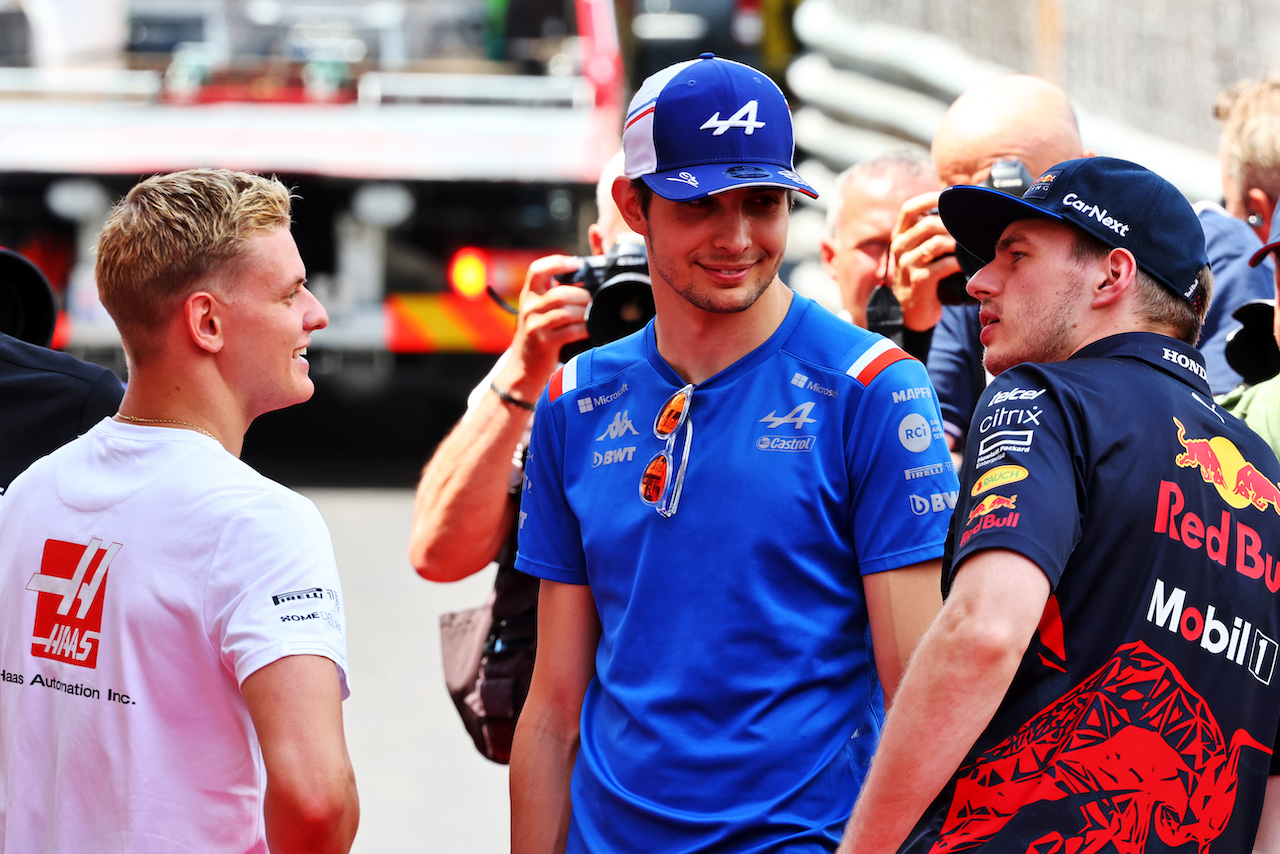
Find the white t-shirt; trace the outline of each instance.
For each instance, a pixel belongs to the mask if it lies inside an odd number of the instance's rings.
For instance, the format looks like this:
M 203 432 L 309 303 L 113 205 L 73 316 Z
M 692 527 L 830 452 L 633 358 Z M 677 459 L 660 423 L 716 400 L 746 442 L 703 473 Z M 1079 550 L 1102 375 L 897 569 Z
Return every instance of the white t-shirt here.
M 335 661 L 344 697 L 348 696 L 344 609 L 331 542 L 321 515 L 310 501 L 256 473 L 212 439 L 188 430 L 130 425 L 104 419 L 87 434 L 31 466 L 0 499 L 0 851 L 6 854 L 140 852 L 267 852 L 262 807 L 266 781 L 260 748 L 240 686 L 251 673 L 284 656 L 309 653 Z

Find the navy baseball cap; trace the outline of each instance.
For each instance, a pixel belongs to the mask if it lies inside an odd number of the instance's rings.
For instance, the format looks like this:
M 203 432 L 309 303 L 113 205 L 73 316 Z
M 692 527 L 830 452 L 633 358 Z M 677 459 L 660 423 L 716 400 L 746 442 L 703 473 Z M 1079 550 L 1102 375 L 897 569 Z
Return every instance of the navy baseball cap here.
M 1256 267 L 1273 251 L 1280 247 L 1280 204 L 1278 204 L 1272 216 L 1270 230 L 1266 244 L 1260 249 L 1254 253 L 1249 262 L 1251 267 Z
M 704 53 L 698 58 L 669 66 L 646 79 L 630 103 L 623 130 L 624 174 L 629 179 L 641 178 L 658 196 L 675 201 L 687 201 L 743 187 L 761 186 L 797 190 L 816 199 L 818 192 L 793 170 L 794 139 L 790 110 L 782 91 L 767 75 L 747 65 Z
M 948 231 L 960 244 L 986 264 L 994 258 L 997 242 L 1008 225 L 1021 219 L 1046 219 L 1074 226 L 1111 247 L 1130 250 L 1142 270 L 1197 309 L 1205 300 L 1196 276 L 1208 263 L 1203 232 L 1192 206 L 1172 184 L 1138 164 L 1114 158 L 1094 157 L 1066 161 L 1049 168 L 1020 198 L 979 186 L 957 186 L 942 191 L 938 211 Z

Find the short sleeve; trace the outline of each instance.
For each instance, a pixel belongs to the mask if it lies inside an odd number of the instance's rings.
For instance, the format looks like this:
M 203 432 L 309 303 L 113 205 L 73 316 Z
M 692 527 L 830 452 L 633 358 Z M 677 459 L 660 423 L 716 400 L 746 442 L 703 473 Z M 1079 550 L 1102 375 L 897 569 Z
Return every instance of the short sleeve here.
M 345 611 L 338 574 L 328 529 L 312 501 L 282 488 L 246 504 L 229 520 L 217 547 L 206 588 L 206 618 L 212 642 L 221 650 L 223 661 L 241 685 L 250 674 L 281 658 L 293 655 L 317 655 L 331 659 L 337 667 L 344 700 L 349 695 Z
M 1061 393 L 1047 382 L 1043 374 L 1027 365 L 1004 372 L 988 387 L 975 408 L 965 452 L 964 474 L 950 546 L 952 560 L 944 587 L 949 585 L 950 575 L 969 556 L 982 549 L 1005 548 L 1023 555 L 1038 565 L 1056 589 L 1065 566 L 1082 533 L 1080 489 L 1076 479 L 1079 429 L 1074 408 L 1064 403 Z
M 879 373 L 867 386 L 846 444 L 853 491 L 850 522 L 860 573 L 865 574 L 900 568 L 939 558 L 943 553 L 948 523 L 957 497 L 958 483 L 942 427 L 941 417 L 932 387 L 922 364 L 914 359 L 901 359 Z
M 576 584 L 588 584 L 579 522 L 567 501 L 565 489 L 563 422 L 544 389 L 535 413 L 522 488 L 518 525 L 518 551 L 515 567 L 522 572 L 552 581 Z

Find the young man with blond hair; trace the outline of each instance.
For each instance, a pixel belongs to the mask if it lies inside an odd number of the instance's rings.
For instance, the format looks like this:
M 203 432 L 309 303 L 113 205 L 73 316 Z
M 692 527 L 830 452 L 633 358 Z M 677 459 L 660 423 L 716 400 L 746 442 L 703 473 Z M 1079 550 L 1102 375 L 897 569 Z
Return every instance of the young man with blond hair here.
M 312 333 L 327 323 L 325 311 L 305 287 L 305 270 L 290 232 L 290 192 L 275 179 L 221 170 L 190 170 L 141 181 L 113 210 L 98 240 L 96 275 L 103 303 L 119 328 L 129 368 L 129 383 L 118 414 L 25 471 L 0 502 L 0 850 L 28 852 L 98 850 L 137 852 L 192 850 L 227 852 L 348 851 L 359 819 L 355 784 L 343 736 L 341 700 L 347 693 L 345 628 L 339 581 L 327 529 L 311 502 L 257 474 L 238 459 L 246 429 L 258 415 L 308 400 L 313 391 L 304 355 Z

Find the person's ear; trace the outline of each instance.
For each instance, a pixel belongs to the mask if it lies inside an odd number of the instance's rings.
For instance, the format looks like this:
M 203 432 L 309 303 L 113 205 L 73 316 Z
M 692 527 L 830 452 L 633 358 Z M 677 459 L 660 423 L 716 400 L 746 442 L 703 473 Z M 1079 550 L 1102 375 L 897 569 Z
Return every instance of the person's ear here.
M 219 353 L 225 344 L 223 322 L 221 316 L 222 306 L 216 297 L 208 291 L 198 291 L 186 299 L 183 305 L 185 325 L 188 335 L 197 347 L 210 353 Z
M 588 228 L 588 241 L 591 255 L 596 256 L 603 255 L 608 247 L 604 247 L 604 231 L 598 223 L 591 223 Z
M 1249 189 L 1245 195 L 1245 205 L 1250 214 L 1248 222 L 1266 243 L 1268 237 L 1275 205 L 1275 200 L 1268 197 L 1265 191 L 1256 187 Z
M 1114 304 L 1135 284 L 1138 267 L 1134 256 L 1129 250 L 1116 248 L 1110 251 L 1101 261 L 1097 269 L 1101 275 L 1095 280 L 1092 307 L 1100 308 Z
M 619 211 L 630 230 L 646 238 L 648 234 L 648 222 L 640 203 L 639 195 L 633 186 L 631 180 L 622 175 L 614 179 L 612 194 Z
M 820 239 L 820 259 L 822 267 L 829 277 L 835 279 L 837 271 L 834 262 L 836 251 L 831 238 L 825 236 Z

